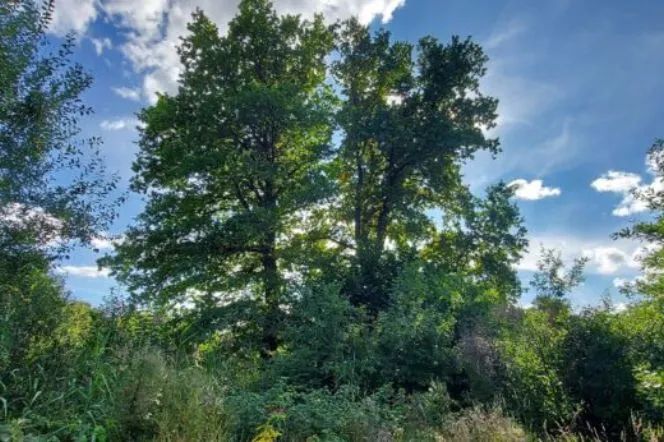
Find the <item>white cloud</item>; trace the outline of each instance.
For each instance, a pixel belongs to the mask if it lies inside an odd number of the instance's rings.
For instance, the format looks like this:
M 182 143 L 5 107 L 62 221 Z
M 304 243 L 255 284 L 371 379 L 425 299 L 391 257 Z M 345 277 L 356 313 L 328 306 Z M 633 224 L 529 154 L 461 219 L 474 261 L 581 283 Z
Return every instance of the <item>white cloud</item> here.
M 386 97 L 387 101 L 387 104 L 391 106 L 398 106 L 402 104 L 404 100 L 404 96 L 403 95 L 395 94 L 390 94 Z
M 623 198 L 618 205 L 613 209 L 612 214 L 616 216 L 621 217 L 643 212 L 648 210 L 648 203 L 642 198 L 638 196 L 641 194 L 646 194 L 650 192 L 659 192 L 664 191 L 664 179 L 656 176 L 650 184 L 642 184 L 642 177 L 635 173 L 611 170 L 593 181 L 590 186 L 599 192 L 608 192 L 620 194 Z M 652 173 L 655 160 L 648 157 L 646 160 L 647 167 Z
M 124 237 L 120 236 L 121 237 L 114 238 L 107 236 L 100 236 L 92 239 L 91 242 L 91 246 L 96 249 L 101 250 L 109 250 L 114 248 L 114 246 L 119 245 L 124 241 Z
M 596 190 L 600 192 L 612 192 L 625 193 L 629 192 L 641 184 L 641 178 L 638 174 L 611 170 L 591 183 L 591 186 Z
M 115 131 L 125 129 L 132 129 L 139 124 L 138 120 L 131 118 L 120 118 L 122 119 L 110 120 L 105 120 L 100 123 L 100 127 L 104 130 L 111 131 Z
M 508 184 L 515 187 L 515 195 L 518 199 L 527 200 L 538 200 L 549 197 L 559 196 L 561 192 L 559 188 L 548 187 L 544 186 L 542 180 L 533 180 L 529 182 L 524 179 L 517 179 Z
M 94 279 L 101 278 L 108 278 L 111 272 L 107 269 L 100 269 L 96 266 L 73 266 L 69 265 L 67 266 L 63 266 L 56 268 L 56 273 L 69 276 L 84 278 L 90 278 Z
M 196 7 L 201 8 L 218 27 L 222 33 L 226 31 L 228 23 L 236 13 L 238 0 L 107 0 L 101 4 L 101 8 L 118 24 L 127 30 L 127 40 L 120 50 L 130 62 L 135 72 L 143 74 L 143 95 L 152 103 L 156 98 L 156 92 L 175 92 L 181 63 L 175 49 L 179 44 L 179 38 L 187 33 L 186 25 Z M 294 13 L 309 17 L 318 12 L 324 14 L 329 21 L 357 16 L 365 24 L 379 17 L 384 24 L 391 19 L 395 10 L 405 4 L 405 0 L 274 0 L 275 7 L 279 13 Z
M 643 275 L 639 275 L 631 278 L 627 278 L 617 277 L 613 279 L 613 284 L 615 288 L 620 290 L 621 289 L 627 286 L 631 286 L 637 283 L 637 282 L 644 281 L 644 279 Z
M 616 247 L 608 246 L 604 247 L 596 247 L 583 250 L 582 255 L 590 259 L 590 261 L 595 267 L 598 273 L 607 275 L 614 274 L 625 267 L 633 268 L 638 267 L 633 261 L 630 254 Z
M 525 21 L 521 19 L 513 19 L 506 23 L 505 25 L 494 31 L 484 45 L 485 49 L 495 49 L 523 34 L 529 29 Z
M 112 89 L 114 93 L 123 98 L 128 99 L 134 101 L 140 101 L 141 97 L 141 88 L 133 88 L 127 87 L 121 86 L 123 87 L 113 87 Z
M 56 0 L 55 7 L 51 23 L 49 27 L 49 31 L 57 35 L 63 35 L 72 31 L 78 34 L 84 34 L 90 24 L 97 18 L 98 12 L 96 8 L 96 0 Z
M 623 312 L 627 310 L 629 308 L 629 304 L 622 302 L 613 305 L 613 311 L 615 311 L 617 313 Z
M 225 32 L 228 24 L 237 11 L 238 0 L 109 0 L 100 2 L 96 0 L 57 0 L 50 31 L 57 35 L 63 35 L 71 30 L 83 35 L 90 24 L 95 21 L 102 11 L 117 25 L 125 31 L 126 40 L 120 49 L 130 62 L 135 72 L 143 74 L 143 94 L 149 101 L 155 102 L 157 92 L 171 92 L 175 90 L 180 67 L 179 57 L 176 52 L 180 37 L 187 34 L 186 26 L 196 8 L 202 9 L 219 27 L 221 32 Z M 300 14 L 309 18 L 315 13 L 323 13 L 329 22 L 356 16 L 363 23 L 367 24 L 379 17 L 382 23 L 388 23 L 396 10 L 404 5 L 406 0 L 275 0 L 274 5 L 279 13 Z M 105 47 L 110 48 L 110 40 L 92 40 L 99 55 Z M 138 100 L 132 93 L 130 99 Z
M 37 234 L 37 242 L 43 246 L 53 246 L 58 244 L 61 240 L 61 234 L 64 226 L 61 220 L 48 213 L 43 209 L 39 207 L 30 207 L 20 203 L 10 203 L 0 208 L 0 221 L 6 226 L 12 229 L 19 230 L 26 230 Z
M 616 289 L 621 289 L 627 285 L 633 282 L 634 281 L 629 279 L 617 277 L 613 279 L 613 284 Z
M 503 132 L 515 125 L 531 125 L 533 120 L 540 115 L 544 114 L 563 98 L 563 92 L 555 85 L 523 76 L 516 61 L 495 58 L 488 62 L 487 75 L 482 79 L 481 89 L 486 95 L 495 97 L 499 99 L 497 126 L 495 130 L 499 133 Z
M 94 38 L 90 38 L 90 40 L 94 47 L 97 54 L 97 55 L 101 55 L 105 49 L 112 49 L 113 45 L 110 39 L 106 37 L 107 38 L 100 39 Z
M 560 250 L 564 264 L 569 265 L 577 258 L 584 257 L 590 259 L 584 271 L 588 274 L 627 276 L 637 274 L 640 267 L 639 257 L 645 249 L 638 244 L 628 240 L 622 239 L 614 241 L 608 238 L 591 239 L 562 234 L 550 234 L 548 235 L 535 235 L 529 238 L 530 242 L 530 248 L 520 263 L 516 266 L 517 270 L 526 271 L 537 271 L 537 263 L 539 259 L 541 247 Z

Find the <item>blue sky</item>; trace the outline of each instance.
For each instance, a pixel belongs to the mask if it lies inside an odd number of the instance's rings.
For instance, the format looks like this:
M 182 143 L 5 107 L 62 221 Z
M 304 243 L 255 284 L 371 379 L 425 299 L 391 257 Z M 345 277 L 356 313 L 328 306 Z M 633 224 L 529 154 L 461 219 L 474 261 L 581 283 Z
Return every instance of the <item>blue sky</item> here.
M 663 186 L 648 169 L 644 153 L 656 137 L 664 137 L 664 1 L 583 0 L 513 0 L 275 0 L 278 11 L 308 14 L 318 10 L 333 19 L 357 15 L 365 22 L 387 27 L 395 38 L 413 41 L 427 33 L 446 41 L 452 35 L 471 36 L 482 44 L 491 60 L 482 87 L 485 92 L 500 99 L 499 124 L 493 133 L 500 137 L 504 152 L 495 160 L 482 155 L 465 167 L 466 182 L 477 192 L 500 179 L 521 184 L 518 194 L 531 242 L 531 251 L 518 268 L 525 282 L 532 273 L 540 244 L 561 249 L 566 260 L 585 255 L 590 258 L 586 283 L 574 293 L 573 302 L 578 306 L 596 303 L 605 290 L 612 290 L 617 302 L 625 301 L 615 292 L 615 284 L 638 276 L 638 243 L 610 240 L 610 234 L 647 214 L 640 203 L 630 199 L 629 189 L 638 186 Z M 236 11 L 237 0 L 58 0 L 52 31 L 54 38 L 73 28 L 80 36 L 76 57 L 95 76 L 95 84 L 84 97 L 97 113 L 83 123 L 84 134 L 104 137 L 103 153 L 111 170 L 120 172 L 125 187 L 131 175 L 130 166 L 136 151 L 135 112 L 152 101 L 156 91 L 173 91 L 178 65 L 174 48 L 194 7 L 201 7 L 223 30 Z M 115 283 L 103 272 L 96 272 L 96 253 L 82 248 L 60 267 L 74 296 L 97 304 Z M 121 209 L 121 214 L 111 233 L 119 234 L 138 213 L 143 203 L 134 195 Z M 531 297 L 527 294 L 522 301 L 526 305 Z

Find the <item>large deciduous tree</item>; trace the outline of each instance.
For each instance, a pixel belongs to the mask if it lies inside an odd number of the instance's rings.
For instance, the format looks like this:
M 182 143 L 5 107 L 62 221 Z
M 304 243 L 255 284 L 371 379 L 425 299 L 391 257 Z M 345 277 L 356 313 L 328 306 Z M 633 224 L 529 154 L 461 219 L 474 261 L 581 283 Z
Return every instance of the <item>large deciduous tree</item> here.
M 340 212 L 356 250 L 354 268 L 349 291 L 355 303 L 369 306 L 373 310 L 380 310 L 388 302 L 383 284 L 390 276 L 381 270 L 387 244 L 396 247 L 411 246 L 430 240 L 435 228 L 430 209 L 441 209 L 448 215 L 457 216 L 470 194 L 462 182 L 461 166 L 479 150 L 497 153 L 499 146 L 498 141 L 487 137 L 484 131 L 495 124 L 497 100 L 483 96 L 479 90 L 479 81 L 485 71 L 486 57 L 476 43 L 454 37 L 448 45 L 430 37 L 422 38 L 416 46 L 409 43 L 391 41 L 389 33 L 382 31 L 372 36 L 367 28 L 351 20 L 341 29 L 339 46 L 341 57 L 334 67 L 334 73 L 345 99 L 338 117 L 344 136 L 338 160 L 338 173 L 342 197 Z
M 296 16 L 277 16 L 268 0 L 246 0 L 240 3 L 238 15 L 230 22 L 227 35 L 221 37 L 216 26 L 200 11 L 196 13 L 179 50 L 183 69 L 175 96 L 161 95 L 157 103 L 141 112 L 140 152 L 134 166 L 133 189 L 149 196 L 147 206 L 112 262 L 119 276 L 142 301 L 172 302 L 189 298 L 195 292 L 206 313 L 217 312 L 207 319 L 219 321 L 224 303 L 232 312 L 229 325 L 237 324 L 244 317 L 238 310 L 260 307 L 263 314 L 256 331 L 262 334 L 262 349 L 264 356 L 276 349 L 286 275 L 293 263 L 290 238 L 297 223 L 326 195 L 329 184 L 320 164 L 330 152 L 334 98 L 326 83 L 326 59 L 334 43 L 332 31 L 319 16 L 308 22 Z

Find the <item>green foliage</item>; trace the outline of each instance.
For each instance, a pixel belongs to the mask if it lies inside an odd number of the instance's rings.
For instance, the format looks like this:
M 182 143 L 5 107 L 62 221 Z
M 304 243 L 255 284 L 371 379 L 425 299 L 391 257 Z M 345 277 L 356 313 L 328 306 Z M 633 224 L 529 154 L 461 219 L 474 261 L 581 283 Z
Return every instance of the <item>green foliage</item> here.
M 656 422 L 664 419 L 664 407 L 661 402 L 662 388 L 658 387 L 664 365 L 664 315 L 657 300 L 640 303 L 632 307 L 620 315 L 617 320 L 622 331 L 629 344 L 628 350 L 634 377 L 637 383 L 636 388 L 638 399 L 642 401 L 645 413 Z
M 572 419 L 576 410 L 574 402 L 565 388 L 561 374 L 564 369 L 562 354 L 562 346 L 565 341 L 567 331 L 563 323 L 551 324 L 546 313 L 532 309 L 524 312 L 522 319 L 515 330 L 509 330 L 499 345 L 506 371 L 505 390 L 505 399 L 509 408 L 523 422 L 535 431 L 542 431 L 555 428 L 559 425 L 567 423 Z
M 53 275 L 54 243 L 92 239 L 111 217 L 112 206 L 100 204 L 112 190 L 96 154 L 97 140 L 75 144 L 79 119 L 91 112 L 79 98 L 92 79 L 70 60 L 74 40 L 68 37 L 58 53 L 49 56 L 44 33 L 54 7 L 27 0 L 0 4 L 0 441 L 387 441 L 662 440 L 664 428 L 664 313 L 661 300 L 662 248 L 652 247 L 643 262 L 647 277 L 635 287 L 648 297 L 620 313 L 608 306 L 576 313 L 567 298 L 583 278 L 584 258 L 566 270 L 560 254 L 545 249 L 532 285 L 537 295 L 531 310 L 515 306 L 522 289 L 515 268 L 527 246 L 526 233 L 510 187 L 500 182 L 476 197 L 463 182 L 462 167 L 480 150 L 498 154 L 500 142 L 485 135 L 495 123 L 497 100 L 479 93 L 487 58 L 476 43 L 454 37 L 447 45 L 427 36 L 416 44 L 394 41 L 385 30 L 373 34 L 356 20 L 327 27 L 323 17 L 279 16 L 268 0 L 243 0 L 224 37 L 203 12 L 197 10 L 179 49 L 183 69 L 176 95 L 161 95 L 156 104 L 141 111 L 140 150 L 134 165 L 133 189 L 146 197 L 147 206 L 115 254 L 102 260 L 131 292 L 129 302 L 114 296 L 100 309 L 69 299 L 61 281 Z M 659 216 L 620 233 L 662 245 L 662 220 Z M 664 143 L 658 142 L 649 154 L 652 164 L 664 175 Z M 72 182 L 56 186 L 53 177 L 63 171 L 78 172 Z M 643 195 L 653 210 L 662 211 L 662 194 Z
M 391 42 L 389 33 L 381 30 L 374 36 L 356 21 L 352 20 L 343 25 L 339 37 L 340 60 L 333 65 L 333 73 L 343 94 L 343 102 L 337 118 L 345 135 L 335 165 L 338 184 L 342 196 L 333 223 L 342 222 L 338 232 L 345 237 L 343 243 L 354 243 L 354 271 L 346 289 L 354 303 L 368 306 L 373 313 L 390 303 L 383 285 L 390 282 L 379 273 L 388 240 L 400 249 L 411 247 L 416 242 L 429 240 L 436 227 L 426 213 L 428 209 L 442 208 L 454 215 L 456 206 L 467 197 L 467 189 L 461 182 L 460 166 L 476 152 L 482 150 L 498 152 L 498 140 L 486 139 L 480 127 L 493 127 L 497 101 L 480 93 L 479 80 L 485 71 L 486 57 L 478 45 L 469 40 L 462 41 L 456 36 L 446 45 L 430 37 L 422 38 L 416 47 L 407 42 Z
M 664 200 L 662 191 L 655 187 L 642 191 L 638 189 L 634 191 L 634 197 L 646 203 L 649 209 L 653 211 L 655 215 L 654 219 L 634 223 L 631 227 L 623 229 L 614 236 L 619 237 L 636 239 L 646 243 L 647 248 L 641 259 L 643 278 L 630 286 L 626 287 L 626 291 L 634 291 L 648 296 L 661 302 L 664 284 L 664 278 L 661 271 L 664 261 L 664 251 L 661 246 L 664 239 Z M 657 139 L 647 153 L 647 162 L 660 180 L 664 175 L 664 139 Z
M 560 253 L 550 249 L 543 248 L 541 252 L 541 257 L 537 264 L 538 270 L 531 281 L 531 285 L 538 296 L 556 299 L 560 299 L 568 296 L 573 289 L 584 281 L 583 271 L 588 259 L 584 258 L 576 259 L 570 269 L 566 271 Z
M 81 101 L 81 94 L 90 87 L 92 79 L 81 66 L 72 62 L 71 57 L 76 40 L 69 35 L 55 53 L 51 53 L 45 34 L 52 12 L 53 2 L 24 1 L 4 2 L 0 7 L 0 147 L 0 215 L 3 220 L 0 230 L 0 245 L 4 254 L 23 251 L 25 247 L 46 245 L 59 238 L 59 246 L 64 247 L 69 239 L 89 240 L 113 218 L 113 206 L 108 204 L 107 198 L 115 186 L 115 179 L 107 180 L 104 165 L 98 154 L 99 139 L 94 138 L 82 141 L 73 140 L 79 133 L 78 121 L 91 113 L 91 109 Z M 65 170 L 71 177 L 65 180 L 62 174 Z
M 187 300 L 201 309 L 217 308 L 217 293 L 233 298 L 242 293 L 260 306 L 262 318 L 243 317 L 249 310 L 244 306 L 234 311 L 233 318 L 261 325 L 264 355 L 275 350 L 282 319 L 279 307 L 284 298 L 284 272 L 299 264 L 288 240 L 294 225 L 302 219 L 306 212 L 329 193 L 321 162 L 328 154 L 333 125 L 331 119 L 334 102 L 330 89 L 325 83 L 325 59 L 333 45 L 332 34 L 319 16 L 308 22 L 294 16 L 279 17 L 266 0 L 243 0 L 238 16 L 229 25 L 228 35 L 221 37 L 215 25 L 200 11 L 196 12 L 179 52 L 184 69 L 176 96 L 161 96 L 157 104 L 142 111 L 139 117 L 145 126 L 141 131 L 140 151 L 134 166 L 133 190 L 149 196 L 148 205 L 114 258 L 108 260 L 119 278 L 141 302 L 156 302 L 164 305 Z
M 581 415 L 582 420 L 615 436 L 629 424 L 630 412 L 638 408 L 635 395 L 635 382 L 629 357 L 627 336 L 619 328 L 614 316 L 608 311 L 597 310 L 586 312 L 570 319 L 568 330 L 563 346 L 566 388 L 570 395 L 585 406 Z
M 349 326 L 352 320 L 353 310 L 347 300 L 341 296 L 338 286 L 321 286 L 319 287 L 305 288 L 297 294 L 299 298 L 293 305 L 287 325 L 282 336 L 283 345 L 275 361 L 275 368 L 280 376 L 285 377 L 299 385 L 311 387 L 333 386 L 339 377 L 344 377 L 351 354 L 351 343 L 348 336 L 351 332 Z
M 587 258 L 581 258 L 575 259 L 570 269 L 566 270 L 560 253 L 554 250 L 542 248 L 541 255 L 537 265 L 538 269 L 530 283 L 536 294 L 536 296 L 533 302 L 534 306 L 540 310 L 548 312 L 552 318 L 568 313 L 570 307 L 569 302 L 566 298 L 572 291 L 576 287 L 584 282 L 583 270 L 588 260 Z
M 376 328 L 378 375 L 379 379 L 411 391 L 425 388 L 433 381 L 447 378 L 452 370 L 452 346 L 455 323 L 455 311 L 461 302 L 462 296 L 458 280 L 438 272 L 419 262 L 414 262 L 406 267 L 394 284 L 391 307 L 378 317 Z

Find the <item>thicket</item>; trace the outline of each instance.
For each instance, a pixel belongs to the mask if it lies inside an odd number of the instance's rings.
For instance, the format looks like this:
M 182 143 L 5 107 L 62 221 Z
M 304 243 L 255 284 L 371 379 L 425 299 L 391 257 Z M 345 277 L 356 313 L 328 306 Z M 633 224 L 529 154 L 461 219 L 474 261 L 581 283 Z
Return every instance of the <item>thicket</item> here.
M 497 100 L 479 93 L 487 58 L 476 43 L 455 37 L 447 44 L 426 36 L 416 44 L 392 41 L 388 32 L 373 33 L 354 20 L 329 26 L 321 16 L 311 20 L 277 15 L 266 0 L 244 0 L 224 37 L 200 10 L 195 14 L 179 50 L 183 70 L 177 92 L 144 109 L 132 188 L 145 196 L 148 205 L 114 252 L 100 261 L 125 285 L 128 297 L 112 296 L 99 308 L 71 299 L 52 267 L 77 242 L 85 244 L 107 229 L 120 200 L 109 203 L 116 181 L 105 176 L 96 138 L 77 143 L 78 119 L 91 112 L 79 99 L 92 80 L 81 67 L 70 62 L 73 38 L 52 54 L 44 33 L 54 6 L 25 1 L 0 4 L 0 441 L 143 441 L 391 441 L 664 440 L 664 305 L 661 264 L 664 217 L 662 194 L 636 195 L 647 200 L 655 217 L 617 234 L 646 241 L 650 251 L 643 263 L 644 278 L 626 288 L 635 295 L 632 306 L 618 312 L 608 299 L 602 306 L 573 312 L 568 296 L 583 279 L 584 259 L 567 269 L 556 251 L 544 251 L 531 287 L 537 294 L 533 308 L 519 308 L 516 302 L 523 290 L 514 269 L 528 245 L 523 220 L 511 198 L 513 190 L 500 182 L 476 197 L 463 182 L 461 168 L 479 150 L 499 154 L 499 141 L 486 136 L 496 119 Z M 664 177 L 663 143 L 658 141 L 647 155 Z

